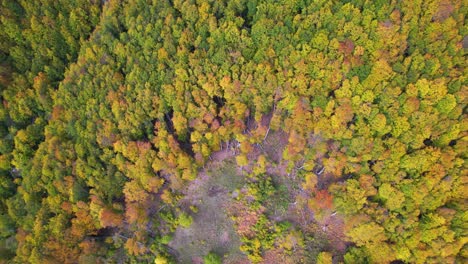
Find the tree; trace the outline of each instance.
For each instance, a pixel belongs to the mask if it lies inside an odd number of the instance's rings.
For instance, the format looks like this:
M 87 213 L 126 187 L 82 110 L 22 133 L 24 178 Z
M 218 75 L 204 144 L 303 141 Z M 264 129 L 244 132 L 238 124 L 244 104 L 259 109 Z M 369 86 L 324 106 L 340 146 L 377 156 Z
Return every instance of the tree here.
M 110 208 L 105 208 L 103 209 L 102 209 L 99 215 L 100 219 L 100 223 L 102 227 L 106 228 L 107 227 L 120 227 L 123 223 L 123 216 L 112 209 Z
M 183 212 L 179 215 L 179 217 L 178 222 L 181 226 L 186 228 L 190 226 L 192 224 L 192 220 L 193 221 L 191 216 Z
M 396 210 L 404 206 L 405 197 L 404 196 L 401 192 L 393 187 L 389 184 L 387 183 L 383 183 L 379 188 L 379 195 L 385 202 L 386 207 L 391 210 Z
M 370 223 L 365 223 L 358 226 L 349 231 L 348 235 L 354 243 L 358 246 L 375 245 L 384 242 L 386 238 L 383 227 L 374 222 L 368 222 Z
M 332 262 L 332 257 L 331 253 L 327 252 L 320 252 L 317 258 L 316 264 L 331 264 Z
M 221 264 L 222 262 L 222 260 L 220 256 L 213 252 L 209 252 L 204 258 L 204 264 Z
M 339 188 L 342 190 L 342 194 L 336 191 L 332 191 L 335 193 L 335 197 L 334 202 L 336 207 L 341 211 L 346 214 L 354 214 L 361 210 L 367 202 L 366 196 L 365 194 L 365 190 L 361 189 L 357 180 L 352 179 L 347 181 L 345 188 Z M 333 189 L 337 187 L 330 187 Z

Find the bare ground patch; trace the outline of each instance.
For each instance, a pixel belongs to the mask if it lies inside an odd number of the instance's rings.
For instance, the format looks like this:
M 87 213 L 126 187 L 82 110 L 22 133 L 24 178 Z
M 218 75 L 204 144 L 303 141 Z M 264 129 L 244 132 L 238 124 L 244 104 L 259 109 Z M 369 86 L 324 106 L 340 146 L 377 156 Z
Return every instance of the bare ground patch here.
M 227 215 L 226 208 L 231 202 L 236 189 L 241 187 L 244 183 L 244 177 L 238 174 L 235 165 L 231 159 L 232 154 L 225 150 L 217 154 L 216 159 L 211 162 L 209 167 L 199 173 L 197 179 L 192 182 L 188 188 L 185 196 L 181 202 L 181 208 L 192 216 L 193 220 L 192 224 L 188 228 L 178 227 L 169 246 L 178 251 L 178 263 L 203 263 L 203 257 L 212 251 L 223 257 L 224 263 L 244 263 L 248 262 L 244 254 L 239 250 L 240 244 L 239 238 L 235 230 L 233 221 Z
M 249 259 L 240 250 L 241 242 L 239 236 L 240 226 L 236 227 L 230 216 L 235 210 L 235 198 L 243 189 L 247 182 L 244 175 L 248 175 L 253 169 L 260 155 L 264 155 L 269 162 L 266 166 L 266 173 L 271 176 L 276 190 L 274 194 L 264 203 L 266 216 L 275 223 L 287 221 L 302 232 L 306 237 L 303 251 L 306 255 L 303 263 L 315 262 L 316 255 L 322 251 L 331 252 L 335 257 L 335 261 L 342 260 L 342 256 L 346 248 L 345 238 L 343 232 L 343 220 L 341 216 L 330 210 L 325 213 L 318 222 L 313 212 L 309 207 L 307 201 L 313 197 L 312 193 L 302 188 L 303 179 L 300 175 L 301 166 L 296 164 L 292 170 L 288 170 L 288 162 L 283 159 L 283 152 L 288 142 L 289 135 L 282 131 L 270 131 L 261 144 L 253 144 L 253 150 L 248 155 L 249 165 L 242 167 L 237 166 L 235 158 L 239 153 L 239 144 L 235 141 L 223 143 L 223 150 L 212 153 L 210 160 L 195 180 L 191 182 L 183 193 L 184 197 L 181 201 L 180 208 L 191 215 L 193 219 L 192 225 L 187 228 L 179 227 L 176 231 L 172 241 L 169 246 L 177 251 L 178 263 L 203 263 L 203 257 L 212 251 L 223 257 L 223 263 L 250 263 Z M 265 253 L 264 263 L 273 263 L 272 260 L 282 256 L 282 263 L 287 263 L 286 259 L 281 250 L 272 249 Z M 322 174 L 321 156 L 316 156 L 319 172 L 313 171 L 319 178 L 319 185 L 329 186 L 327 180 L 329 175 Z M 313 144 L 322 139 L 315 137 L 308 143 Z

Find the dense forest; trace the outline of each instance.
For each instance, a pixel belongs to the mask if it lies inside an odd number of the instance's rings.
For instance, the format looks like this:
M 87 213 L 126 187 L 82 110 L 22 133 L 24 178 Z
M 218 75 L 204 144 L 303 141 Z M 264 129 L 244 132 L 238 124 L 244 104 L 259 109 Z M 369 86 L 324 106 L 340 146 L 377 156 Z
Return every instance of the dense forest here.
M 467 105 L 468 3 L 464 0 L 389 1 L 353 0 L 46 0 L 0 0 L 0 263 L 364 263 L 466 263 L 468 259 L 468 172 L 467 167 L 468 133 Z

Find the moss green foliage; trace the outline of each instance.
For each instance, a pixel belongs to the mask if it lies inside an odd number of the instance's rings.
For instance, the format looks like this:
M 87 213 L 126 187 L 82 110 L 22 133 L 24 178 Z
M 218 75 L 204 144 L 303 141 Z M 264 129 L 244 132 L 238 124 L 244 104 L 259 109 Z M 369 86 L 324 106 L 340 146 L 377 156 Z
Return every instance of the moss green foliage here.
M 0 0 L 0 262 L 25 263 L 147 263 L 179 260 L 168 240 L 178 228 L 190 226 L 189 207 L 181 203 L 190 183 L 197 181 L 201 171 L 223 155 L 233 155 L 238 164 L 225 169 L 228 174 L 238 170 L 249 179 L 247 185 L 235 179 L 229 193 L 237 192 L 237 200 L 226 207 L 235 221 L 243 250 L 253 263 L 267 259 L 270 263 L 319 261 L 291 258 L 308 249 L 303 241 L 317 230 L 330 233 L 324 224 L 337 218 L 343 223 L 338 238 L 347 247 L 342 249 L 320 248 L 319 260 L 325 263 L 331 259 L 348 263 L 463 263 L 467 260 L 466 203 L 467 114 L 466 3 L 458 0 L 408 1 L 210 0 L 34 0 Z M 287 211 L 291 209 L 304 210 L 287 224 L 273 217 L 272 211 Z M 275 170 L 282 183 L 304 179 L 303 187 L 282 189 L 267 174 Z
M 179 225 L 181 225 L 183 227 L 189 227 L 192 223 L 193 220 L 191 216 L 185 213 L 181 213 L 178 220 Z
M 215 253 L 211 252 L 205 256 L 204 259 L 204 264 L 221 264 L 222 262 L 222 258 Z

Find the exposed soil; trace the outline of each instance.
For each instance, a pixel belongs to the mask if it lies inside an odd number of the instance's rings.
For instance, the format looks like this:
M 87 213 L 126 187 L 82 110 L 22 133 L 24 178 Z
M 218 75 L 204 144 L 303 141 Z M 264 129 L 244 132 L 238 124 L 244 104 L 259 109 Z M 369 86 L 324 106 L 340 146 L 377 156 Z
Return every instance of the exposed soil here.
M 235 230 L 233 221 L 229 218 L 226 212 L 226 208 L 232 201 L 235 190 L 244 184 L 244 178 L 237 173 L 235 165 L 232 160 L 234 153 L 229 150 L 226 150 L 215 153 L 212 157 L 212 161 L 207 169 L 200 172 L 196 180 L 191 182 L 181 203 L 181 208 L 190 214 L 193 218 L 193 222 L 189 228 L 178 227 L 169 246 L 178 251 L 178 263 L 203 263 L 203 257 L 211 251 L 223 257 L 224 263 L 248 263 L 246 256 L 239 250 L 240 244 L 239 238 Z M 193 213 L 190 208 L 194 206 L 198 209 Z

